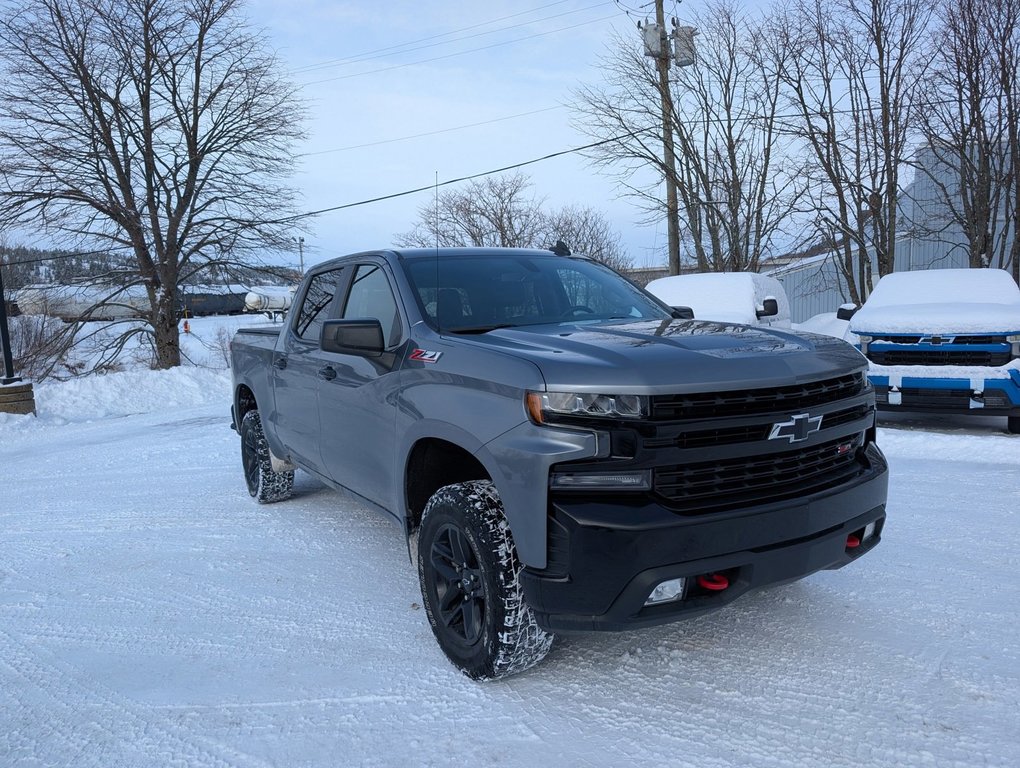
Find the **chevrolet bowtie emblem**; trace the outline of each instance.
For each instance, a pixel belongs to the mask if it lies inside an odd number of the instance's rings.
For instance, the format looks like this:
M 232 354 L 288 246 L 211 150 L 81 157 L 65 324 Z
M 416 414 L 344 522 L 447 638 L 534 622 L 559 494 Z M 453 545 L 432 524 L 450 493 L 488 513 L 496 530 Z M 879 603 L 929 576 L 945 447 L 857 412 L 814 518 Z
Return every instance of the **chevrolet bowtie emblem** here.
M 820 430 L 823 417 L 819 416 L 812 417 L 807 413 L 795 415 L 788 421 L 774 424 L 768 438 L 769 440 L 778 439 L 786 439 L 791 443 L 804 441 L 811 434 Z

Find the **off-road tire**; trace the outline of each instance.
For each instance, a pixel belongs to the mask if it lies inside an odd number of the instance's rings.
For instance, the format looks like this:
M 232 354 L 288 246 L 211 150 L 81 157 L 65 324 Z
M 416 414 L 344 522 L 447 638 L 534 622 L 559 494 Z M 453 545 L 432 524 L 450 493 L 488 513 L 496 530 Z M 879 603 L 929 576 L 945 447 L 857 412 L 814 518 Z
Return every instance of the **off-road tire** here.
M 265 437 L 258 410 L 250 410 L 243 417 L 240 428 L 242 464 L 249 494 L 260 503 L 270 503 L 285 500 L 293 494 L 294 471 L 275 472 L 272 467 L 269 447 Z
M 1020 434 L 1020 416 L 1009 416 L 1007 423 L 1007 429 L 1009 433 L 1014 434 Z
M 417 538 L 418 568 L 424 608 L 439 645 L 452 663 L 472 679 L 487 680 L 502 678 L 528 669 L 543 659 L 551 648 L 554 637 L 539 627 L 532 611 L 525 601 L 519 578 L 522 569 L 500 499 L 491 481 L 475 481 L 446 486 L 435 493 L 426 506 Z

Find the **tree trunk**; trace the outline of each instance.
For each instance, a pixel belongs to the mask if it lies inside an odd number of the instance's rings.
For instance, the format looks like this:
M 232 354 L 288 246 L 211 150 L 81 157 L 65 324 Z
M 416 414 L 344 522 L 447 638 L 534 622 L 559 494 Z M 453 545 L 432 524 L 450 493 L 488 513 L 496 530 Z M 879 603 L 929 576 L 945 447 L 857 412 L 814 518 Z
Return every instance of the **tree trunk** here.
M 155 352 L 154 367 L 161 370 L 179 366 L 181 362 L 181 355 L 175 291 L 171 290 L 164 290 L 159 292 L 153 324 L 154 330 Z

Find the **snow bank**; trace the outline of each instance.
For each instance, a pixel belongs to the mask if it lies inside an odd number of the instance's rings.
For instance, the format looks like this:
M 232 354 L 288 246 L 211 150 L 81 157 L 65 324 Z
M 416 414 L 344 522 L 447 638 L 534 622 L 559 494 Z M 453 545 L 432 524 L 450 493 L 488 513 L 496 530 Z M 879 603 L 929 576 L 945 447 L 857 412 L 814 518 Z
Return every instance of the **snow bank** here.
M 859 343 L 857 337 L 849 329 L 849 321 L 839 319 L 834 312 L 816 314 L 801 323 L 794 323 L 792 329 L 835 337 L 853 344 Z
M 858 334 L 881 333 L 911 333 L 944 334 L 975 333 L 1006 333 L 1020 331 L 1020 290 L 1007 272 L 996 269 L 945 269 L 888 274 L 882 278 L 862 308 L 855 314 L 850 323 L 851 329 Z
M 231 384 L 229 371 L 190 367 L 180 367 L 164 371 L 135 370 L 61 381 L 47 381 L 34 385 L 38 417 L 0 414 L 0 431 L 29 429 L 36 425 L 56 425 L 121 417 L 129 415 L 221 403 L 225 414 L 229 412 Z

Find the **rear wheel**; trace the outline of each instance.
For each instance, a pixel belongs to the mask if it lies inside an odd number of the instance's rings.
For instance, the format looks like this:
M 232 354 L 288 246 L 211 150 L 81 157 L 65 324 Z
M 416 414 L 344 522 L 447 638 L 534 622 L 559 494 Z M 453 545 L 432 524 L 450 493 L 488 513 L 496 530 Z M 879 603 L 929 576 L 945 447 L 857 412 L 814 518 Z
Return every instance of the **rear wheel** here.
M 419 575 L 425 610 L 440 646 L 452 663 L 473 679 L 495 679 L 521 672 L 542 660 L 551 648 L 553 636 L 540 628 L 524 598 L 519 579 L 521 567 L 500 500 L 490 481 L 477 481 L 447 486 L 436 492 L 426 506 L 417 541 Z
M 1007 428 L 1009 433 L 1016 434 L 1020 434 L 1020 416 L 1009 416 L 1008 421 Z
M 285 500 L 291 496 L 294 478 L 294 471 L 277 472 L 273 470 L 268 443 L 265 438 L 260 416 L 257 410 L 250 410 L 243 417 L 240 427 L 242 463 L 249 494 L 260 503 L 270 503 Z

